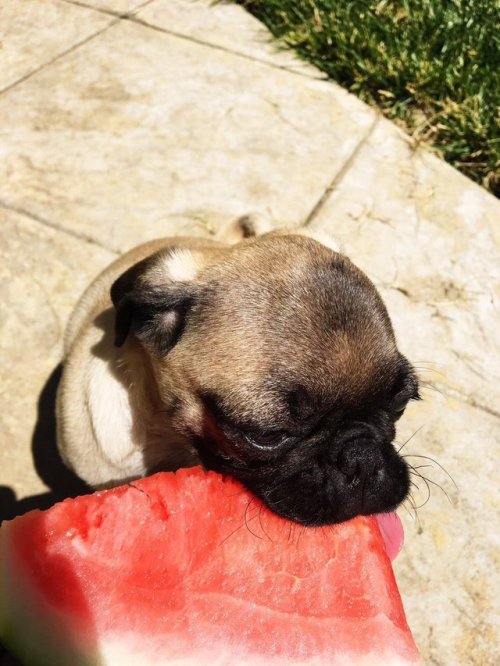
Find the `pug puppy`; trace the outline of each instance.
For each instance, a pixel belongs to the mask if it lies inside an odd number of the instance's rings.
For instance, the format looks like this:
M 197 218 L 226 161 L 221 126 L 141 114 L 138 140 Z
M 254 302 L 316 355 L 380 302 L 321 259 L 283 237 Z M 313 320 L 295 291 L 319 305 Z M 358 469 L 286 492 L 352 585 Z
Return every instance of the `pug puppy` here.
M 388 313 L 372 282 L 334 244 L 302 230 L 244 238 L 233 244 L 193 238 L 169 238 L 142 244 L 113 263 L 88 288 L 72 315 L 66 335 L 64 368 L 57 399 L 58 446 L 64 462 L 93 488 L 106 488 L 158 471 L 196 465 L 234 476 L 276 513 L 305 525 L 322 525 L 344 521 L 354 516 L 392 510 L 406 497 L 409 489 L 409 469 L 394 447 L 395 425 L 410 400 L 419 399 L 415 370 L 398 350 Z M 240 226 L 249 237 L 248 220 Z

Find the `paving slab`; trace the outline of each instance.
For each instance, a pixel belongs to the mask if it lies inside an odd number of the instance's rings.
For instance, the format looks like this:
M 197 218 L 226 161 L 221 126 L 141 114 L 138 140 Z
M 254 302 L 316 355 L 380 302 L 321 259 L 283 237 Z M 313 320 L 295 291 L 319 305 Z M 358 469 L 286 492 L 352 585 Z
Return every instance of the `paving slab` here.
M 0 427 L 0 486 L 10 487 L 18 500 L 48 490 L 35 470 L 32 453 L 33 440 L 38 416 L 37 403 L 47 380 L 61 359 L 63 333 L 70 313 L 80 295 L 93 277 L 115 258 L 114 254 L 102 248 L 49 228 L 24 216 L 0 209 L 0 299 L 2 303 L 2 320 L 0 330 L 0 401 L 2 417 Z M 7 500 L 0 492 L 0 520 Z
M 127 16 L 131 13 L 134 13 L 136 9 L 144 5 L 148 4 L 153 0 L 65 0 L 75 4 L 81 4 L 98 9 L 107 11 L 116 15 L 123 16 Z
M 0 113 L 5 129 L 0 135 L 0 201 L 96 240 L 110 248 L 123 250 L 145 239 L 169 234 L 180 216 L 191 218 L 194 228 L 211 229 L 221 221 L 253 210 L 263 212 L 283 224 L 298 225 L 307 215 L 327 185 L 344 164 L 374 121 L 374 113 L 337 86 L 298 75 L 122 20 L 91 41 L 0 97 Z
M 342 178 L 330 192 L 309 225 L 335 234 L 344 245 L 345 251 L 376 283 L 388 306 L 402 350 L 416 365 L 422 380 L 422 402 L 412 405 L 399 425 L 398 438 L 401 443 L 411 438 L 404 450 L 409 454 L 433 458 L 407 458 L 430 482 L 414 477 L 421 490 L 414 489 L 418 512 L 418 523 L 408 514 L 401 512 L 407 532 L 407 546 L 394 564 L 410 622 L 426 663 L 439 665 L 462 664 L 482 666 L 500 663 L 497 632 L 500 623 L 498 522 L 499 516 L 498 491 L 500 360 L 498 349 L 500 278 L 498 220 L 500 216 L 500 202 L 427 151 L 416 150 L 409 138 L 392 124 L 381 120 Z M 445 468 L 459 488 L 454 485 L 439 465 Z M 427 502 L 428 485 L 432 495 Z
M 297 58 L 292 51 L 280 47 L 263 24 L 239 6 L 230 2 L 215 2 L 211 0 L 155 0 L 136 14 L 138 19 L 156 27 L 219 47 L 252 59 L 258 60 L 316 79 L 326 78 L 320 71 Z
M 436 392 L 423 391 L 424 402 L 413 405 L 403 420 L 398 431 L 398 441 L 403 443 L 413 435 L 403 451 L 407 451 L 408 461 L 417 469 L 412 478 L 421 490 L 413 489 L 413 499 L 418 508 L 416 521 L 410 501 L 399 513 L 405 525 L 406 545 L 394 565 L 408 620 L 422 653 L 424 663 L 445 666 L 452 664 L 472 666 L 493 666 L 500 663 L 500 644 L 497 639 L 500 616 L 498 581 L 500 550 L 498 543 L 498 445 L 500 430 L 498 419 L 482 410 Z M 425 482 L 418 473 L 430 480 Z
M 0 91 L 12 85 L 35 70 L 48 64 L 70 48 L 103 29 L 112 22 L 113 18 L 89 9 L 70 5 L 62 0 L 3 0 L 0 4 Z

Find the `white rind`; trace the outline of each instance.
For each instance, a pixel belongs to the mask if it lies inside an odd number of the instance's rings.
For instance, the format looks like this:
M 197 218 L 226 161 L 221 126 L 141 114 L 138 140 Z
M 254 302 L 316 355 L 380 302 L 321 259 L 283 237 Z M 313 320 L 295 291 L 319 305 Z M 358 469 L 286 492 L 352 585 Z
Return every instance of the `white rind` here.
M 153 666 L 411 666 L 415 666 L 422 663 L 419 661 L 409 660 L 379 652 L 358 656 L 354 656 L 346 654 L 324 655 L 304 660 L 291 659 L 287 657 L 275 658 L 251 656 L 245 657 L 235 654 L 229 649 L 220 649 L 216 652 L 208 651 L 193 652 L 182 657 L 176 657 L 156 655 Z M 151 657 L 137 652 L 131 652 L 121 640 L 107 642 L 101 646 L 99 657 L 99 665 L 106 666 L 152 666 Z
M 356 655 L 338 652 L 334 654 L 328 652 L 311 658 L 302 659 L 289 656 L 274 657 L 267 655 L 246 654 L 241 650 L 241 646 L 233 643 L 196 647 L 186 650 L 185 644 L 175 647 L 176 640 L 173 636 L 170 651 L 165 645 L 169 643 L 163 639 L 157 641 L 146 639 L 147 645 L 145 650 L 145 640 L 143 636 L 119 634 L 113 637 L 109 636 L 99 644 L 98 662 L 100 666 L 157 666 L 413 666 L 422 665 L 419 658 L 404 658 L 395 654 L 385 645 L 380 649 L 361 655 Z M 377 617 L 382 624 L 393 625 L 384 614 Z M 293 641 L 292 634 L 289 641 Z

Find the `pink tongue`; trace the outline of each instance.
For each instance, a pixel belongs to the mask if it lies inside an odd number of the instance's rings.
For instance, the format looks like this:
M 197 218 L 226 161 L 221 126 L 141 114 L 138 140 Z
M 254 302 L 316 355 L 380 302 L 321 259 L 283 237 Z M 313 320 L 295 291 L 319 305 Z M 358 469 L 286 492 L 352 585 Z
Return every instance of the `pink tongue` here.
M 404 530 L 400 519 L 394 511 L 389 513 L 381 513 L 376 515 L 379 526 L 384 542 L 387 553 L 392 562 L 395 558 L 401 550 L 404 542 Z

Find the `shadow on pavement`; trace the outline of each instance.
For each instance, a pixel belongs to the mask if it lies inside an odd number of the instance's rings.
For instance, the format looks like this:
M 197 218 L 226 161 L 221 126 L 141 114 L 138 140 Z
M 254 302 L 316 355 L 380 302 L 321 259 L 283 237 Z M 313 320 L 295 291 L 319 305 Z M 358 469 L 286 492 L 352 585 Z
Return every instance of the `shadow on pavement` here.
M 18 499 L 10 486 L 0 486 L 0 521 L 10 519 L 34 509 L 46 509 L 62 499 L 88 493 L 90 489 L 62 463 L 56 444 L 56 429 L 55 406 L 57 388 L 62 374 L 62 364 L 58 364 L 47 381 L 39 396 L 37 419 L 32 438 L 32 451 L 34 466 L 39 477 L 51 489 L 47 492 Z M 20 662 L 10 655 L 0 642 L 0 666 L 22 666 Z
M 51 489 L 47 492 L 18 499 L 10 486 L 0 486 L 0 521 L 12 518 L 34 509 L 46 509 L 62 499 L 88 493 L 89 489 L 80 479 L 63 464 L 56 445 L 56 433 L 55 402 L 57 389 L 62 373 L 62 364 L 59 364 L 53 371 L 41 392 L 38 402 L 38 409 L 37 420 L 32 438 L 32 454 L 36 471 L 41 480 Z

